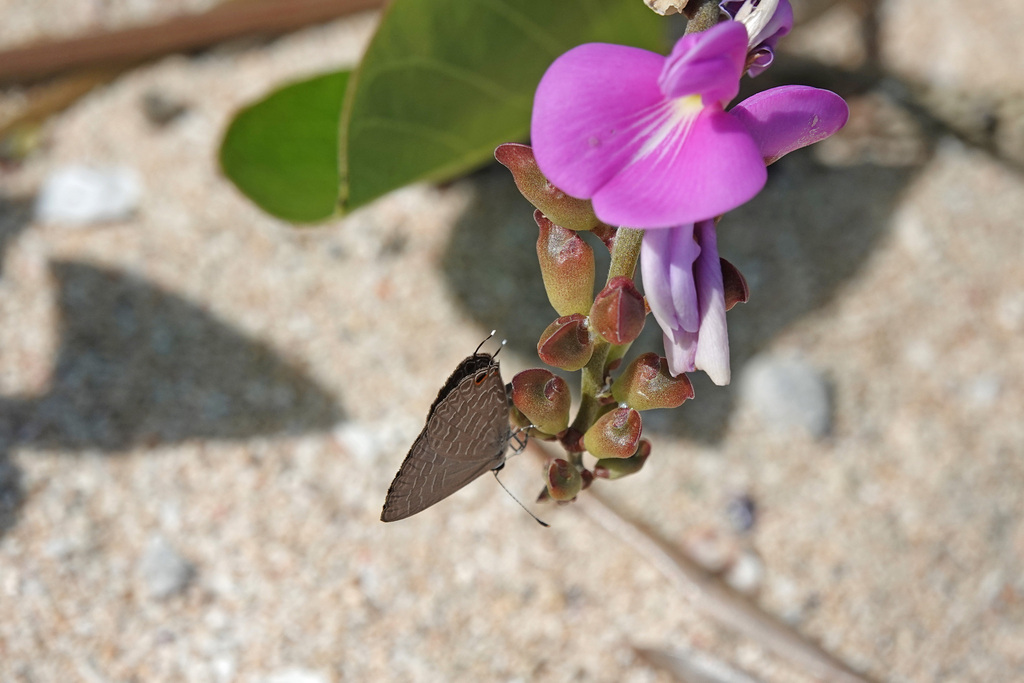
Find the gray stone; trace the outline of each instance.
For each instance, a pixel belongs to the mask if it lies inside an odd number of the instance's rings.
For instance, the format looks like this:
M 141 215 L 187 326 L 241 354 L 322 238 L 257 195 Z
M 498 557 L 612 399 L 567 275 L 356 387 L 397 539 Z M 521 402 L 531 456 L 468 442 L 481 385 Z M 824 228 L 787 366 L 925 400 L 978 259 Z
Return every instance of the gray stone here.
M 140 575 L 150 597 L 157 599 L 165 599 L 183 592 L 195 576 L 195 566 L 182 555 L 162 537 L 157 537 L 151 540 L 140 562 Z
M 80 226 L 126 219 L 134 213 L 138 206 L 142 193 L 142 185 L 138 172 L 131 168 L 119 167 L 95 168 L 83 165 L 68 165 L 55 170 L 45 180 L 36 201 L 34 213 L 37 220 L 49 223 L 59 223 Z
M 831 426 L 831 402 L 828 384 L 820 372 L 803 359 L 793 356 L 782 356 L 766 354 L 754 358 L 744 367 L 740 384 L 741 399 L 763 418 L 766 426 L 774 430 L 783 431 L 795 428 L 802 428 L 817 439 L 827 434 Z

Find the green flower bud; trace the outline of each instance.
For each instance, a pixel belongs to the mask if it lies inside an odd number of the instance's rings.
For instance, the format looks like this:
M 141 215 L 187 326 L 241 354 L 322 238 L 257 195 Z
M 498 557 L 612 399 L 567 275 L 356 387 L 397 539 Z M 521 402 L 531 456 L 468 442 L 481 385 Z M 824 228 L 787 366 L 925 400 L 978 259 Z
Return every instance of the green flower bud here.
M 519 373 L 512 378 L 512 400 L 514 405 L 538 431 L 551 435 L 559 434 L 568 427 L 571 397 L 568 385 L 565 380 L 545 369 L 533 368 Z
M 577 233 L 554 224 L 538 210 L 534 216 L 540 230 L 536 247 L 545 289 L 553 307 L 562 317 L 576 313 L 586 315 L 592 306 L 595 277 L 595 264 L 593 250 Z
M 675 378 L 670 373 L 667 360 L 649 351 L 632 361 L 612 385 L 612 395 L 615 401 L 640 411 L 662 408 L 676 408 L 695 395 L 691 382 L 684 373 Z
M 744 303 L 748 301 L 749 297 L 749 289 L 746 280 L 739 270 L 732 264 L 726 260 L 720 258 L 725 292 L 725 303 L 727 312 L 738 303 Z
M 563 459 L 556 459 L 549 464 L 546 483 L 548 496 L 555 501 L 569 501 L 575 498 L 581 489 L 583 482 L 580 472 L 575 466 Z
M 612 344 L 619 345 L 631 343 L 638 337 L 643 328 L 646 316 L 644 299 L 631 279 L 623 276 L 618 276 L 611 279 L 597 296 L 590 311 L 591 324 L 595 332 Z
M 629 458 L 610 458 L 598 460 L 594 468 L 594 476 L 611 480 L 621 478 L 640 471 L 649 456 L 651 451 L 650 442 L 642 438 L 636 453 Z
M 584 367 L 592 357 L 594 344 L 586 316 L 578 314 L 558 318 L 542 333 L 538 345 L 538 355 L 543 362 L 551 366 L 570 371 L 575 371 Z
M 632 408 L 617 408 L 599 418 L 584 434 L 583 442 L 589 452 L 599 459 L 612 458 L 629 458 L 637 451 L 642 429 L 641 414 Z
M 570 230 L 587 231 L 604 225 L 595 215 L 590 201 L 571 197 L 552 185 L 542 173 L 537 165 L 531 146 L 513 143 L 506 143 L 498 146 L 495 152 L 495 158 L 512 172 L 516 184 L 523 196 L 555 223 Z

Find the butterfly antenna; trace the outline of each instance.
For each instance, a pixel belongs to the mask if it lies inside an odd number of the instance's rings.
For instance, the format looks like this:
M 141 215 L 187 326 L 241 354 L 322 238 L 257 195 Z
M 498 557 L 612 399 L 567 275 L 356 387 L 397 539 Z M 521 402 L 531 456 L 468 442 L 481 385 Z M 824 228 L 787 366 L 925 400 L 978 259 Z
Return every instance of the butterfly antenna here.
M 474 356 L 475 355 L 479 354 L 480 350 L 484 344 L 492 338 L 493 338 L 496 333 L 496 330 L 492 330 L 488 336 L 480 343 L 474 352 Z
M 503 339 L 501 342 L 501 345 L 497 351 L 492 355 L 492 359 L 497 357 L 497 356 L 507 343 L 507 340 Z
M 531 511 L 517 498 L 510 491 L 498 477 L 498 470 L 492 470 L 496 480 L 509 496 L 514 500 L 536 521 L 542 526 L 546 528 L 550 528 L 550 525 L 543 521 Z

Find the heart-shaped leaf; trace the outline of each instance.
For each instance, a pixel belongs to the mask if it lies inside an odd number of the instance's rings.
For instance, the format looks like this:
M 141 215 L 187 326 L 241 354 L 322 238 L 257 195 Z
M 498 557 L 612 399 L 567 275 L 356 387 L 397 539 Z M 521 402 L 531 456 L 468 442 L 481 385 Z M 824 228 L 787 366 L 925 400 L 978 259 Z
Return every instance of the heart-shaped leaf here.
M 339 143 L 339 119 L 350 72 L 342 71 L 319 76 L 283 87 L 262 100 L 242 110 L 231 123 L 220 149 L 220 159 L 223 170 L 245 195 L 270 214 L 293 222 L 314 222 L 328 218 L 337 212 L 339 179 L 338 147 Z
M 663 48 L 665 22 L 634 0 L 393 0 L 355 75 L 343 70 L 287 86 L 240 112 L 229 128 L 221 148 L 221 163 L 225 173 L 249 198 L 271 214 L 295 222 L 316 222 L 358 207 L 413 181 L 450 179 L 489 161 L 497 144 L 527 137 L 533 94 L 544 71 L 556 57 L 577 44 L 594 41 L 627 44 L 655 50 Z

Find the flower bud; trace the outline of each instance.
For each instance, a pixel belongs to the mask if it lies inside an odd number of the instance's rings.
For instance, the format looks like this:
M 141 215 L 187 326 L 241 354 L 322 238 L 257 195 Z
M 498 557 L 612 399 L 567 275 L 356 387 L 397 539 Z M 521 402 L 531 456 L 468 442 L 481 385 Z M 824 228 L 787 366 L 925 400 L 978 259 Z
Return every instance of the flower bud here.
M 727 312 L 738 303 L 744 303 L 748 301 L 749 297 L 749 289 L 746 280 L 737 267 L 724 259 L 720 259 L 722 271 L 725 294 L 725 304 Z
M 606 225 L 601 225 L 593 230 L 592 233 L 600 239 L 605 244 L 610 254 L 612 251 L 614 246 L 615 238 L 617 234 L 618 228 Z
M 613 458 L 628 458 L 636 453 L 642 430 L 641 414 L 632 408 L 617 408 L 599 418 L 586 432 L 583 440 L 587 450 L 598 459 Z
M 595 277 L 595 264 L 593 250 L 578 234 L 553 223 L 538 210 L 534 216 L 540 230 L 536 247 L 545 289 L 553 308 L 562 316 L 576 313 L 586 315 L 592 306 Z
M 688 0 L 644 0 L 646 5 L 660 15 L 665 16 L 681 13 L 688 3 Z
M 583 435 L 577 428 L 570 427 L 559 435 L 559 440 L 565 450 L 570 452 L 580 453 L 586 450 L 583 444 Z
M 611 480 L 621 478 L 640 471 L 650 454 L 651 450 L 650 442 L 645 439 L 641 439 L 636 453 L 628 458 L 610 458 L 598 460 L 594 468 L 594 476 Z
M 644 300 L 631 279 L 623 276 L 618 276 L 611 279 L 597 296 L 590 311 L 591 324 L 595 332 L 612 344 L 618 345 L 631 343 L 638 337 L 643 328 L 646 316 L 646 312 Z
M 531 146 L 513 143 L 506 143 L 498 146 L 495 152 L 495 158 L 512 172 L 516 184 L 523 196 L 555 223 L 568 229 L 588 231 L 598 226 L 604 225 L 596 216 L 589 200 L 577 199 L 566 194 L 550 183 L 538 167 Z
M 648 352 L 633 360 L 612 385 L 612 395 L 617 402 L 640 411 L 662 408 L 675 408 L 695 395 L 691 382 L 685 374 L 680 374 L 677 378 L 672 376 L 666 359 L 652 352 Z
M 543 362 L 551 366 L 570 371 L 575 371 L 584 367 L 589 361 L 593 353 L 593 341 L 586 316 L 578 314 L 558 318 L 542 333 L 538 345 L 538 355 Z
M 582 487 L 582 478 L 580 472 L 574 465 L 563 459 L 556 459 L 550 463 L 547 474 L 547 491 L 550 498 L 559 501 L 568 501 L 574 499 Z
M 533 368 L 519 373 L 512 378 L 512 400 L 514 405 L 530 422 L 540 432 L 553 435 L 564 431 L 568 426 L 571 397 L 568 385 L 565 380 L 545 369 Z

